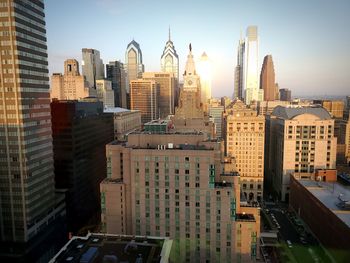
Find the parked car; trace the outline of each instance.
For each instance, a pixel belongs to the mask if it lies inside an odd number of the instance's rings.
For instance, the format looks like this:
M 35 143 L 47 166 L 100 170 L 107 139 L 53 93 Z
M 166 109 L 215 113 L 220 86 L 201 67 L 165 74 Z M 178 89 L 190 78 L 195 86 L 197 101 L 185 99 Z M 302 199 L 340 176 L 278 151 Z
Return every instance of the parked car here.
M 287 240 L 286 242 L 289 248 L 292 248 L 292 244 L 290 240 Z

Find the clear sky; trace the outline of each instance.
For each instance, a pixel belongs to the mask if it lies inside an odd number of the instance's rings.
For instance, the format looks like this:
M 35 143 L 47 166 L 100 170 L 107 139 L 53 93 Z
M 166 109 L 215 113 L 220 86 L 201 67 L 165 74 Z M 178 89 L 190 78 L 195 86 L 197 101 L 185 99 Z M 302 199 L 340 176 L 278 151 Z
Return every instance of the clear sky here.
M 244 34 L 248 25 L 257 25 L 260 44 L 260 65 L 265 54 L 272 54 L 275 66 L 276 80 L 281 88 L 290 88 L 293 96 L 326 95 L 350 95 L 350 0 L 196 0 L 45 0 L 50 74 L 63 71 L 63 61 L 68 58 L 75 58 L 81 62 L 81 48 L 93 48 L 99 50 L 104 63 L 114 60 L 124 61 L 126 46 L 133 39 L 139 43 L 143 54 L 143 61 L 146 71 L 160 71 L 160 57 L 168 37 L 168 27 L 171 26 L 171 36 L 180 59 L 180 76 L 183 72 L 188 50 L 188 44 L 192 43 L 193 52 L 197 59 L 205 50 L 213 65 L 213 96 L 231 96 L 233 92 L 234 78 L 234 68 L 236 64 L 237 45 L 241 30 Z

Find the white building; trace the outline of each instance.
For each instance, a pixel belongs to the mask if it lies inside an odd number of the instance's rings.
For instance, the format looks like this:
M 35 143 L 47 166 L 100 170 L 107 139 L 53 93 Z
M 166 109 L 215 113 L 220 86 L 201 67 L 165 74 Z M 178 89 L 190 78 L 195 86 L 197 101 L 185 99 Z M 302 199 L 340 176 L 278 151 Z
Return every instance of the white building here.
M 102 79 L 98 80 L 96 80 L 96 90 L 98 99 L 103 102 L 104 108 L 108 108 L 113 107 L 115 106 L 114 101 L 114 92 L 112 88 L 112 82 L 108 80 Z

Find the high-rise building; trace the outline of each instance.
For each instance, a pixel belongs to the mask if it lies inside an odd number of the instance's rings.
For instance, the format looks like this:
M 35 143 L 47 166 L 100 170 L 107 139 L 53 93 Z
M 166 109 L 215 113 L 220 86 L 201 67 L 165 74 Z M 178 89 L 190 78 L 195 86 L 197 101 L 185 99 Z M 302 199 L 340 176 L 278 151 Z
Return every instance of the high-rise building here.
M 142 76 L 142 80 L 154 80 L 159 87 L 158 106 L 158 118 L 165 118 L 169 115 L 173 115 L 175 111 L 175 95 L 177 83 L 174 73 L 168 72 L 144 72 Z
M 289 101 L 293 100 L 291 98 L 291 90 L 287 89 L 279 89 L 279 94 L 281 102 L 282 101 Z
M 100 57 L 100 53 L 98 50 L 87 48 L 83 48 L 82 51 L 82 73 L 85 78 L 87 82 L 89 87 L 96 87 L 96 80 L 105 78 L 104 77 L 104 67 L 102 59 Z
M 144 71 L 144 66 L 142 63 L 142 53 L 140 47 L 140 45 L 134 40 L 132 40 L 128 45 L 126 50 L 125 59 L 125 67 L 127 74 L 127 80 L 126 78 L 127 87 L 126 85 L 127 93 L 129 93 L 130 86 L 129 86 L 131 81 L 140 78 L 142 78 L 142 74 Z
M 201 87 L 201 101 L 205 110 L 206 111 L 207 111 L 209 100 L 212 96 L 211 90 L 212 88 L 212 72 L 211 63 L 206 53 L 204 52 L 198 62 L 197 69 L 199 77 L 200 75 Z
M 44 5 L 43 1 L 30 0 L 26 1 L 0 0 L 0 23 L 1 37 L 0 54 L 1 64 L 0 77 L 1 81 L 0 86 L 1 91 L 0 102 L 1 113 L 0 124 L 0 262 L 45 262 L 50 258 L 60 244 L 58 237 L 62 236 L 67 237 L 64 230 L 56 224 L 65 213 L 64 198 L 60 201 L 55 193 L 54 179 L 53 155 L 51 129 L 50 100 Z
M 242 49 L 243 53 L 243 65 L 242 70 L 243 70 L 242 74 L 243 78 L 242 83 L 243 81 L 243 95 L 245 103 L 248 105 L 253 101 L 263 101 L 263 91 L 260 87 L 259 82 L 259 44 L 258 31 L 256 26 L 248 26 L 246 33 L 246 37 L 244 43 L 244 49 Z
M 104 79 L 99 79 L 101 80 L 96 80 L 96 86 L 97 98 L 102 101 L 105 108 L 111 107 L 112 108 L 115 106 L 114 101 L 115 103 L 114 96 L 114 92 L 112 88 L 112 85 L 111 81 Z
M 113 114 L 103 113 L 103 103 L 94 99 L 86 99 L 82 101 L 71 100 L 67 101 L 60 101 L 56 100 L 51 103 L 52 122 L 55 176 L 56 188 L 61 189 L 67 189 L 67 214 L 68 230 L 74 234 L 78 234 L 80 229 L 86 226 L 91 229 L 99 223 L 100 204 L 99 185 L 102 180 L 106 177 L 106 172 L 105 145 L 114 140 Z
M 268 157 L 267 161 L 266 178 L 268 183 L 273 189 L 278 198 L 287 202 L 289 198 L 290 176 L 296 173 L 312 173 L 318 169 L 334 169 L 336 166 L 336 154 L 337 140 L 334 134 L 334 122 L 327 110 L 321 107 L 287 107 L 277 106 L 274 110 L 271 115 L 267 116 L 267 135 L 266 141 Z
M 158 118 L 158 109 L 159 85 L 153 80 L 147 80 L 139 79 L 130 81 L 130 106 L 131 110 L 139 110 L 141 113 L 141 119 L 142 123 L 148 122 Z
M 217 138 L 222 138 L 222 114 L 224 111 L 225 107 L 221 105 L 209 105 L 208 108 L 208 114 L 215 124 L 215 133 Z
M 345 155 L 346 161 L 348 166 L 350 166 L 350 118 L 347 122 L 346 128 L 345 145 Z
M 237 99 L 243 100 L 243 91 L 244 93 L 243 84 L 243 58 L 245 46 L 244 41 L 244 40 L 241 35 L 238 45 L 237 52 L 237 61 L 234 74 L 234 92 L 233 99 Z
M 169 30 L 169 36 L 161 56 L 161 70 L 162 72 L 166 72 L 173 73 L 177 80 L 178 83 L 179 81 L 179 59 L 173 43 L 171 39 L 170 31 L 170 27 Z
M 92 96 L 96 96 L 96 89 L 89 87 L 86 81 L 83 76 L 79 74 L 79 65 L 77 60 L 73 59 L 67 59 L 64 63 L 64 76 L 60 73 L 53 73 L 51 80 L 51 88 L 50 95 L 51 99 L 68 100 L 72 100 L 79 99 Z
M 259 207 L 241 206 L 239 176 L 234 167 L 234 158 L 222 158 L 220 142 L 208 141 L 204 133 L 191 133 L 172 132 L 152 133 L 145 123 L 147 131 L 129 134 L 127 144 L 114 142 L 107 145 L 106 152 L 109 167 L 106 179 L 101 184 L 102 232 L 148 236 L 165 236 L 174 240 L 170 257 L 175 262 L 250 262 L 255 260 L 259 246 L 260 226 Z
M 227 155 L 235 158 L 237 170 L 240 174 L 242 191 L 245 198 L 249 201 L 261 201 L 263 196 L 264 166 L 264 151 L 265 121 L 265 117 L 257 114 L 257 112 L 248 108 L 241 100 L 237 100 L 226 109 L 224 115 L 224 126 L 225 150 Z
M 279 99 L 279 95 L 278 86 L 275 82 L 275 74 L 273 61 L 271 55 L 268 55 L 264 57 L 264 59 L 260 76 L 260 87 L 264 92 L 264 101 L 272 101 L 277 100 Z
M 116 107 L 127 108 L 127 104 L 126 89 L 127 85 L 126 80 L 126 74 L 123 63 L 122 63 L 118 61 L 113 61 L 106 65 L 106 78 L 112 82 L 112 88 L 114 92 L 114 103 Z

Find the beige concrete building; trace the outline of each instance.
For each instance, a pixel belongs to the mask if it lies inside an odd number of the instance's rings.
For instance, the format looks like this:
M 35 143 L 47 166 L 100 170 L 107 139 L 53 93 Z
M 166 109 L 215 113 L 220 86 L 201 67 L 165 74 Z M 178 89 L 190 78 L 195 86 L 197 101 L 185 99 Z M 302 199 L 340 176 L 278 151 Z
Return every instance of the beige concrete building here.
M 315 104 L 319 104 L 323 106 L 326 110 L 328 110 L 333 118 L 338 118 L 342 119 L 343 118 L 344 110 L 344 101 L 340 100 L 318 100 L 314 101 Z
M 158 108 L 158 117 L 165 118 L 169 115 L 174 114 L 175 110 L 175 96 L 177 81 L 174 73 L 168 72 L 144 72 L 142 76 L 142 80 L 151 80 L 155 81 L 157 85 L 159 85 Z
M 128 134 L 136 130 L 140 130 L 141 128 L 141 112 L 138 110 L 131 110 L 115 107 L 117 108 L 107 108 L 103 111 L 106 113 L 113 113 L 114 117 L 114 129 L 115 139 L 121 141 L 126 140 Z
M 114 103 L 114 92 L 112 88 L 112 82 L 108 80 L 102 79 L 98 80 L 96 80 L 96 90 L 98 99 L 103 102 L 104 107 L 107 108 L 112 108 L 115 106 Z
M 346 126 L 346 130 L 345 143 L 346 147 L 345 145 L 345 153 L 346 161 L 349 167 L 350 165 L 350 119 L 349 119 Z
M 284 201 L 288 201 L 289 197 L 290 183 L 290 175 L 296 173 L 311 173 L 318 169 L 334 169 L 336 166 L 336 154 L 337 140 L 334 134 L 334 121 L 328 111 L 321 107 L 287 107 L 277 106 L 271 115 L 267 117 L 267 138 L 266 142 L 268 155 L 266 179 L 279 198 Z
M 247 108 L 245 104 L 240 100 L 236 100 L 226 110 L 223 115 L 225 146 L 225 151 L 227 155 L 235 158 L 237 169 L 241 177 L 241 186 L 243 194 L 248 201 L 261 201 L 263 196 L 264 166 L 264 143 L 265 129 L 265 117 L 257 114 L 257 112 L 251 109 Z
M 239 178 L 233 158 L 222 158 L 222 143 L 214 141 L 207 141 L 205 133 L 173 133 L 153 134 L 149 132 L 129 134 L 127 143 L 111 143 L 106 146 L 107 166 L 107 177 L 101 184 L 102 230 L 111 234 L 120 234 L 162 236 L 168 237 L 174 240 L 171 256 L 172 262 L 254 262 L 258 252 L 260 231 L 260 223 L 259 208 L 250 206 L 245 202 L 241 204 Z
M 51 80 L 51 86 L 50 95 L 51 99 L 66 100 L 74 100 L 92 96 L 96 96 L 96 91 L 94 88 L 90 88 L 85 80 L 83 75 L 80 75 L 79 70 L 79 64 L 77 60 L 73 59 L 67 59 L 64 63 L 64 74 L 58 73 L 53 73 Z
M 257 111 L 259 115 L 264 115 L 271 114 L 276 106 L 286 106 L 290 105 L 290 103 L 289 101 L 285 101 L 275 100 L 273 101 L 257 101 L 255 104 L 251 105 L 251 107 L 252 109 Z
M 159 118 L 158 111 L 159 84 L 158 84 L 153 80 L 147 80 L 139 79 L 130 81 L 130 104 L 131 110 L 139 110 L 141 113 L 141 118 L 142 124 L 153 120 Z

